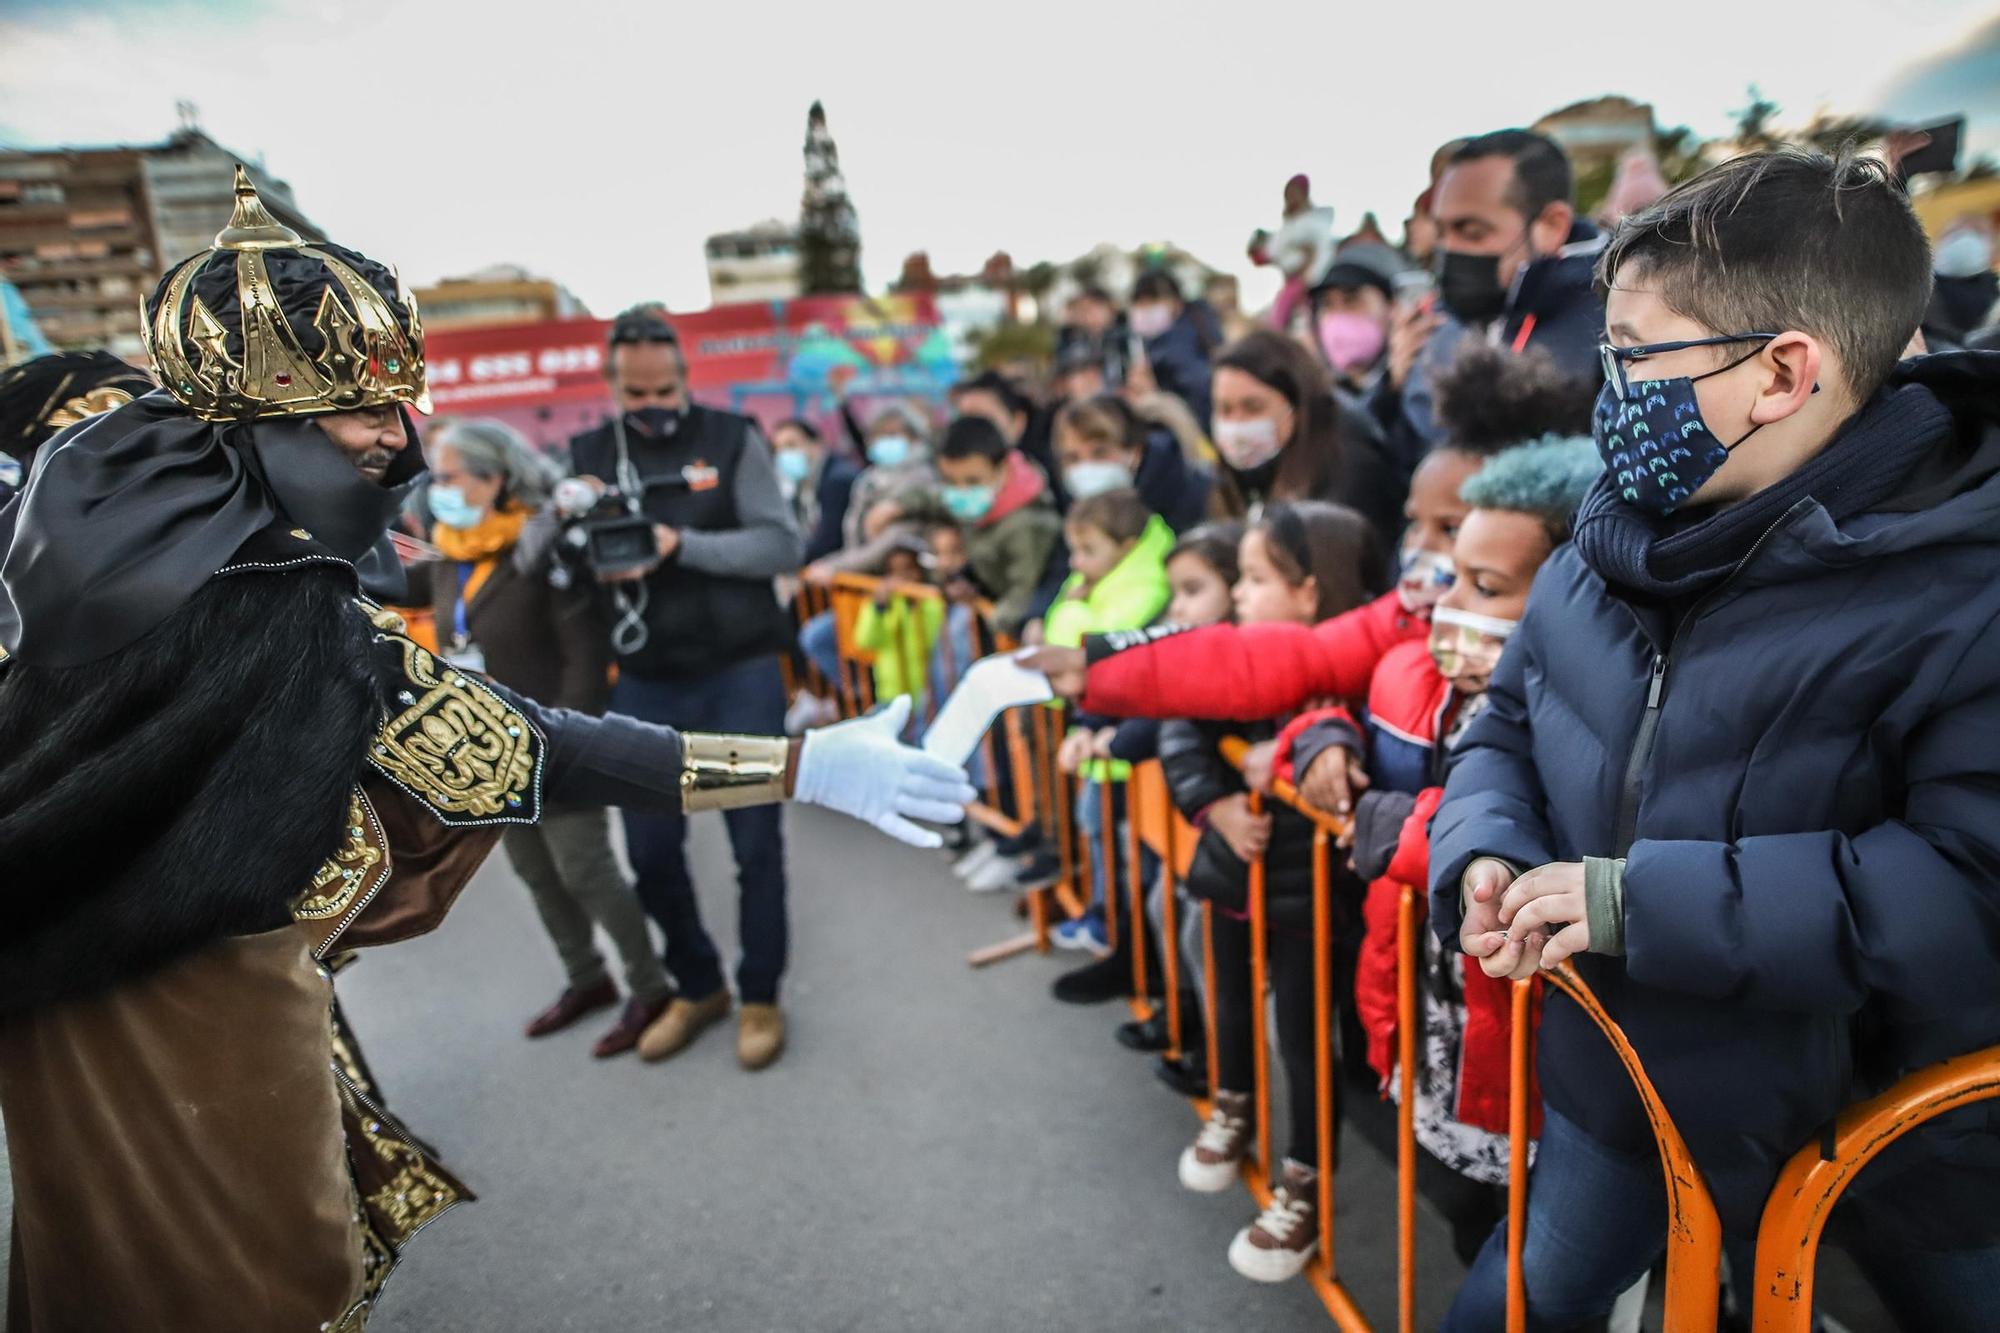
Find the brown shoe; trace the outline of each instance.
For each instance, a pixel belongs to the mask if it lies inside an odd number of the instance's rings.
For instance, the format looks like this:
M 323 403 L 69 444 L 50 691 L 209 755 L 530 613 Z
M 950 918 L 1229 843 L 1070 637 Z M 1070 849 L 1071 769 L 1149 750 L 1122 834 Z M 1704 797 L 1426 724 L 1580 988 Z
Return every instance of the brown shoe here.
M 618 1021 L 594 1045 L 591 1052 L 594 1058 L 603 1059 L 623 1054 L 636 1046 L 642 1034 L 667 1009 L 672 997 L 666 996 L 653 1001 L 646 1001 L 634 998 L 627 1001 Z
M 739 1021 L 738 1056 L 740 1065 L 747 1071 L 762 1070 L 775 1062 L 783 1048 L 785 1037 L 785 1021 L 777 1004 L 745 1003 L 742 1008 Z
M 1312 1257 L 1319 1243 L 1318 1178 L 1316 1170 L 1287 1158 L 1270 1204 L 1251 1226 L 1238 1233 L 1227 1255 L 1235 1271 L 1252 1280 L 1270 1283 L 1286 1281 L 1300 1274 Z
M 525 1033 L 528 1038 L 539 1038 L 565 1029 L 591 1013 L 614 1006 L 618 1001 L 618 992 L 615 985 L 607 978 L 587 988 L 566 988 L 554 1003 L 533 1018 L 526 1027 Z
M 703 1031 L 726 1016 L 731 1009 L 731 995 L 725 986 L 698 1001 L 675 996 L 660 1016 L 645 1029 L 637 1044 L 638 1054 L 646 1061 L 659 1061 L 676 1054 L 687 1046 Z

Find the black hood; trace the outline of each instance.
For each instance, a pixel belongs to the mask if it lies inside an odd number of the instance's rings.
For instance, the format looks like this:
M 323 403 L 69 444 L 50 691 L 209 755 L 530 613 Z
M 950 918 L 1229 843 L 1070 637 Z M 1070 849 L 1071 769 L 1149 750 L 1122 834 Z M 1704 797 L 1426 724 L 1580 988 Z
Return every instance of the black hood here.
M 316 544 L 355 566 L 365 589 L 377 597 L 395 597 L 405 585 L 386 530 L 424 466 L 414 429 L 405 413 L 407 444 L 380 485 L 357 474 L 309 417 L 276 417 L 245 423 L 210 423 L 193 417 L 160 390 L 71 427 L 39 450 L 27 486 L 0 511 L 0 647 L 13 657 L 50 666 L 75 666 L 97 660 L 128 646 L 167 618 L 254 536 L 272 526 L 305 529 Z

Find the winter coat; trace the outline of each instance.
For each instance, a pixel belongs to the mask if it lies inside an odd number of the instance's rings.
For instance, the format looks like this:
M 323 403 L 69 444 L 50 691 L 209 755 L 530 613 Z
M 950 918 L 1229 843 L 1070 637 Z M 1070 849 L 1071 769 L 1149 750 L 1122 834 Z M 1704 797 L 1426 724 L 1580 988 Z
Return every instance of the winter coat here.
M 1404 639 L 1428 637 L 1428 614 L 1408 612 L 1394 591 L 1314 626 L 1275 622 L 1246 625 L 1221 624 L 1190 629 L 1168 626 L 1123 633 L 1087 636 L 1083 643 L 1090 666 L 1080 707 L 1086 712 L 1122 717 L 1184 717 L 1254 721 L 1289 714 L 1316 697 L 1361 701 L 1385 651 Z
M 1461 875 L 1482 854 L 1527 867 L 1591 856 L 1624 857 L 1624 957 L 1579 955 L 1577 968 L 1630 1038 L 1713 1189 L 1726 1224 L 1747 1232 L 1781 1164 L 1843 1107 L 1913 1069 L 2000 1041 L 2000 543 L 2000 353 L 1959 353 L 1907 361 L 1829 447 L 1870 457 L 1915 428 L 1931 439 L 1924 460 L 1890 499 L 1837 522 L 1819 497 L 1801 499 L 1771 524 L 1729 575 L 1700 594 L 1671 628 L 1658 606 L 1615 588 L 1568 545 L 1538 572 L 1525 616 L 1492 677 L 1487 708 L 1463 741 L 1432 831 L 1432 919 L 1441 941 L 1456 943 Z M 2000 1104 L 1987 1102 L 1939 1119 L 1890 1148 L 1849 1194 L 1896 1206 L 1918 1243 L 1966 1245 L 1992 1236 L 2000 1219 Z M 1617 1058 L 1574 1003 L 1549 999 L 1538 1058 L 1548 1103 L 1605 1144 L 1652 1151 L 1644 1115 Z
M 1157 514 L 1151 518 L 1136 544 L 1086 595 L 1079 595 L 1084 576 L 1072 573 L 1044 620 L 1044 639 L 1051 645 L 1077 646 L 1086 634 L 1144 627 L 1163 611 L 1171 595 L 1165 568 L 1166 556 L 1175 543 L 1174 531 Z
M 1200 463 L 1189 459 L 1171 432 L 1163 428 L 1148 429 L 1134 485 L 1146 505 L 1179 535 L 1208 520 L 1215 475 Z
M 941 631 L 945 617 L 945 603 L 932 596 L 892 598 L 888 606 L 880 608 L 872 598 L 862 604 L 852 628 L 853 644 L 873 655 L 874 694 L 877 701 L 886 701 L 902 695 L 921 695 L 926 686 L 929 654 Z
M 1277 726 L 1268 722 L 1245 726 L 1175 720 L 1161 723 L 1157 744 L 1162 771 L 1176 809 L 1201 831 L 1184 883 L 1190 894 L 1237 914 L 1248 910 L 1248 867 L 1203 817 L 1213 803 L 1248 790 L 1240 772 L 1220 756 L 1220 740 L 1235 735 L 1254 743 L 1274 738 Z M 1266 854 L 1266 919 L 1270 924 L 1310 928 L 1312 917 L 1313 863 L 1313 823 L 1281 802 L 1267 800 L 1263 810 L 1272 817 L 1271 839 Z M 1336 893 L 1335 922 L 1343 922 L 1348 904 Z
M 1594 266 L 1606 240 L 1593 224 L 1579 218 L 1573 225 L 1567 243 L 1553 255 L 1530 262 L 1518 274 L 1502 315 L 1490 326 L 1477 329 L 1447 315 L 1414 362 L 1400 391 L 1383 378 L 1369 399 L 1369 410 L 1384 429 L 1386 451 L 1406 479 L 1443 435 L 1435 416 L 1434 378 L 1450 365 L 1466 339 L 1483 339 L 1520 351 L 1532 348 L 1546 351 L 1566 373 L 1595 380 L 1601 376 L 1600 346 L 1604 335 L 1604 303 L 1595 286 Z
M 1062 525 L 1041 470 L 1017 452 L 1008 453 L 1005 474 L 990 511 L 965 531 L 969 566 L 978 583 L 994 599 L 993 626 L 1000 634 L 1017 635 L 1027 618 L 1061 538 Z
M 892 468 L 870 465 L 862 469 L 853 484 L 842 523 L 843 545 L 826 559 L 830 565 L 840 572 L 880 573 L 890 551 L 923 520 L 946 516 L 939 495 L 940 481 L 933 462 L 926 454 Z M 891 525 L 871 539 L 864 537 L 864 520 L 870 509 L 883 500 L 894 500 L 903 510 L 906 522 Z
M 814 477 L 808 480 L 814 501 L 808 516 L 798 499 L 794 499 L 794 508 L 800 519 L 801 531 L 807 534 L 803 558 L 808 564 L 838 552 L 845 543 L 845 521 L 854 489 L 862 470 L 857 462 L 843 454 L 827 453 L 822 456 Z
M 1144 341 L 1145 356 L 1158 387 L 1183 399 L 1205 432 L 1209 428 L 1211 416 L 1211 376 L 1210 353 L 1214 343 L 1209 326 L 1213 315 L 1195 303 L 1188 303 L 1167 331 Z

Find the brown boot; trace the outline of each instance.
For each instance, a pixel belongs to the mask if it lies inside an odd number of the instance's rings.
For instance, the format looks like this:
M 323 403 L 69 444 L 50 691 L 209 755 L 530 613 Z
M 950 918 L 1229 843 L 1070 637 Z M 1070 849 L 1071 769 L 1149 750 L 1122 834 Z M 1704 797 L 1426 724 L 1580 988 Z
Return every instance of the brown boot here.
M 775 1062 L 782 1050 L 785 1038 L 785 1025 L 782 1013 L 776 1004 L 745 1003 L 742 1008 L 739 1021 L 738 1056 L 740 1065 L 747 1071 L 761 1070 Z
M 703 1031 L 726 1016 L 731 1009 L 731 995 L 725 986 L 699 1001 L 675 996 L 660 1017 L 646 1028 L 639 1040 L 637 1049 L 642 1059 L 649 1061 L 663 1060 L 683 1050 Z
M 602 1035 L 592 1048 L 592 1056 L 599 1059 L 614 1057 L 633 1049 L 646 1029 L 665 1012 L 671 1000 L 671 996 L 649 1001 L 633 998 L 627 1001 L 616 1024 Z
M 1238 1233 L 1227 1255 L 1235 1271 L 1252 1280 L 1269 1283 L 1286 1281 L 1300 1274 L 1318 1248 L 1320 1233 L 1318 1175 L 1314 1169 L 1287 1158 L 1270 1204 L 1251 1226 Z
M 608 978 L 586 988 L 566 988 L 553 1004 L 530 1020 L 524 1033 L 530 1038 L 538 1038 L 563 1030 L 589 1014 L 616 1005 L 618 998 L 617 987 Z

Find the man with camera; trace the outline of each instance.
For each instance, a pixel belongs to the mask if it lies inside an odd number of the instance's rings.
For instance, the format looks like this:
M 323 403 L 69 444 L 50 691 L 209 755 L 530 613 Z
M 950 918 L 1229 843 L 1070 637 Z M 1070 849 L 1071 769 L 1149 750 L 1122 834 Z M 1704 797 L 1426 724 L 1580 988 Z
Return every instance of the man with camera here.
M 564 542 L 603 590 L 620 671 L 610 707 L 644 720 L 694 730 L 765 735 L 783 733 L 785 702 L 778 656 L 790 647 L 790 623 L 773 592 L 772 579 L 800 567 L 803 549 L 767 443 L 749 418 L 692 403 L 683 348 L 660 307 L 642 304 L 619 315 L 611 328 L 607 371 L 618 412 L 608 423 L 571 440 L 570 527 Z M 702 922 L 685 856 L 686 817 L 677 812 L 629 810 L 622 815 L 638 894 L 666 936 L 665 962 L 679 993 L 638 1042 L 641 1057 L 657 1061 L 676 1054 L 729 1012 L 732 1002 L 718 951 Z M 768 806 L 730 809 L 724 813 L 739 875 L 741 956 L 736 979 L 742 1002 L 737 1056 L 746 1069 L 763 1069 L 777 1058 L 785 1038 L 777 991 L 787 952 L 784 852 L 779 812 Z

